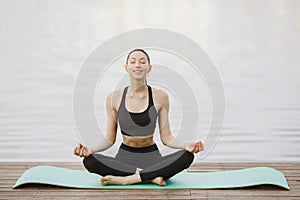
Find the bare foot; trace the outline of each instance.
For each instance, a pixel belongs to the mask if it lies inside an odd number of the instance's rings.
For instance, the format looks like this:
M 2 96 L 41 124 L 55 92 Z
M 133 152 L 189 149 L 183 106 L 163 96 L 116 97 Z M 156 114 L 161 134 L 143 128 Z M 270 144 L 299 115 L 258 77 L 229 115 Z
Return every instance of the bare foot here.
M 136 183 L 141 182 L 141 180 L 138 174 L 133 174 L 135 175 L 125 176 L 115 176 L 109 175 L 105 176 L 100 179 L 101 184 L 105 186 L 106 185 L 112 185 L 116 184 L 121 185 L 127 185 Z M 166 185 L 166 181 L 162 178 L 164 177 L 157 177 L 151 181 L 153 183 L 161 186 L 165 186 Z
M 109 185 L 116 184 L 125 185 L 124 178 L 126 177 L 120 177 L 109 175 L 102 177 L 101 180 L 100 179 L 102 185 Z
M 108 175 L 101 178 L 101 180 L 100 180 L 102 185 L 113 185 L 111 184 L 126 185 L 133 184 L 141 182 L 141 181 L 140 177 L 138 173 L 135 174 L 127 176 L 116 176 Z
M 164 177 L 156 177 L 156 178 L 151 181 L 151 182 L 162 186 L 166 186 L 166 181 L 162 178 Z

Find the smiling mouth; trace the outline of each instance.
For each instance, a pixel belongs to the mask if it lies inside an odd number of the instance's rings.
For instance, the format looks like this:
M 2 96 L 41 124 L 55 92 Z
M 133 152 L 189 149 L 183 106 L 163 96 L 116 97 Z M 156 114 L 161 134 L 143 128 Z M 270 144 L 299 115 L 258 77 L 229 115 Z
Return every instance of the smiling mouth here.
M 143 72 L 140 70 L 135 70 L 132 72 Z

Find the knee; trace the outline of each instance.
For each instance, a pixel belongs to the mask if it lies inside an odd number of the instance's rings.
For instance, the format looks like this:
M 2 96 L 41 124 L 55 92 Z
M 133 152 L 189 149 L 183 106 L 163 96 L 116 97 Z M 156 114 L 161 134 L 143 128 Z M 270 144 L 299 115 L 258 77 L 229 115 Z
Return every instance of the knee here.
M 86 169 L 90 172 L 93 172 L 93 169 L 96 163 L 95 164 L 95 159 L 93 155 L 91 155 L 89 156 L 84 158 L 83 160 L 83 164 Z
M 183 153 L 185 162 L 187 164 L 187 168 L 191 165 L 194 159 L 194 154 L 188 151 L 184 150 L 184 155 Z

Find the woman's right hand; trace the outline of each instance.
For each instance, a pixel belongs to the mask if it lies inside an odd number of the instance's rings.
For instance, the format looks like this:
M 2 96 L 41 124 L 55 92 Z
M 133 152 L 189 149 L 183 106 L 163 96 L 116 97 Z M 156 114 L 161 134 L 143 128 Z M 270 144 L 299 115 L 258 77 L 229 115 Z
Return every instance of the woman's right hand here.
M 76 146 L 73 152 L 75 156 L 76 155 L 82 157 L 87 157 L 91 155 L 92 154 L 92 150 L 90 148 L 86 147 L 81 144 L 80 144 Z

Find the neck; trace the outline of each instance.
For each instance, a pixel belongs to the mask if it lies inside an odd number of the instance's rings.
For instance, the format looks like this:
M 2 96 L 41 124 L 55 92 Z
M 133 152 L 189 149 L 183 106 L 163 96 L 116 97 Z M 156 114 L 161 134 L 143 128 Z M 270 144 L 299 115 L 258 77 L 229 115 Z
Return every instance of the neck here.
M 130 85 L 129 87 L 132 92 L 136 93 L 140 91 L 142 91 L 147 88 L 146 85 L 146 80 L 144 79 L 139 80 L 135 79 L 130 79 Z

